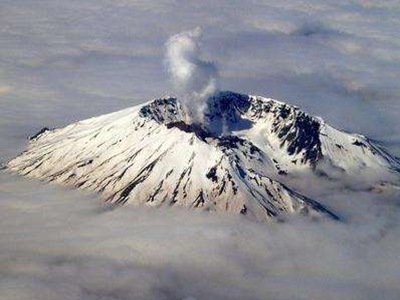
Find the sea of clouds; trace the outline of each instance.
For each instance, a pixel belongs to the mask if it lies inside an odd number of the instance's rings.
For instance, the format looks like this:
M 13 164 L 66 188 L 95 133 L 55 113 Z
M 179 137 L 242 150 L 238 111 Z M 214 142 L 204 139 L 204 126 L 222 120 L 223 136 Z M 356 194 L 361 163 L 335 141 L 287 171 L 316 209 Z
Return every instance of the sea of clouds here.
M 378 201 L 367 195 L 346 195 L 347 206 L 352 207 L 354 212 L 344 223 L 330 221 L 316 222 L 294 219 L 286 223 L 259 224 L 236 217 L 174 209 L 147 209 L 128 206 L 115 209 L 102 203 L 94 196 L 1 173 L 0 198 L 0 299 L 12 300 L 39 299 L 43 300 L 190 299 L 269 299 L 273 300 L 312 299 L 334 300 L 339 299 L 373 299 L 397 300 L 399 294 L 400 262 L 399 258 L 400 246 L 399 209 L 389 198 Z
M 127 107 L 173 92 L 164 63 L 166 43 L 170 37 L 198 27 L 202 28 L 202 60 L 212 62 L 219 71 L 219 87 L 223 89 L 274 97 L 299 106 L 339 128 L 364 134 L 381 142 L 394 154 L 400 155 L 399 113 L 400 77 L 400 5 L 398 1 L 204 1 L 78 0 L 26 1 L 4 0 L 0 4 L 0 160 L 10 159 L 25 147 L 26 137 L 44 126 L 57 127 L 88 117 Z M 117 209 L 105 206 L 96 196 L 24 179 L 2 170 L 0 174 L 0 299 L 86 300 L 139 299 L 398 299 L 400 274 L 400 230 L 399 191 L 371 194 L 364 191 L 325 193 L 310 185 L 310 194 L 342 215 L 344 222 L 314 222 L 296 219 L 284 223 L 258 224 L 234 217 L 173 210 L 151 210 L 128 207 Z

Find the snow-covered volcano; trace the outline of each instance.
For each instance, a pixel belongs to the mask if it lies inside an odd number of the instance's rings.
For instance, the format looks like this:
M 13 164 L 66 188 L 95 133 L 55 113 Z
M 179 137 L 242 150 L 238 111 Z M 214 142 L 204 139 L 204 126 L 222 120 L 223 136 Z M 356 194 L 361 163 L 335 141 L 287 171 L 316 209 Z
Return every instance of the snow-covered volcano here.
M 98 192 L 109 202 L 119 204 L 138 204 L 150 206 L 176 206 L 207 210 L 225 211 L 245 215 L 256 220 L 268 220 L 272 218 L 282 218 L 287 214 L 299 214 L 315 217 L 325 216 L 337 220 L 337 213 L 329 210 L 316 201 L 304 196 L 290 187 L 287 179 L 294 174 L 312 174 L 323 180 L 340 180 L 344 175 L 348 178 L 375 178 L 379 181 L 380 176 L 398 178 L 399 162 L 380 147 L 363 136 L 340 131 L 294 107 L 272 99 L 229 92 L 220 92 L 209 99 L 203 124 L 189 124 L 178 99 L 168 97 L 159 99 L 128 109 L 78 122 L 60 129 L 51 130 L 45 129 L 32 137 L 27 150 L 7 164 L 8 168 L 24 175 Z

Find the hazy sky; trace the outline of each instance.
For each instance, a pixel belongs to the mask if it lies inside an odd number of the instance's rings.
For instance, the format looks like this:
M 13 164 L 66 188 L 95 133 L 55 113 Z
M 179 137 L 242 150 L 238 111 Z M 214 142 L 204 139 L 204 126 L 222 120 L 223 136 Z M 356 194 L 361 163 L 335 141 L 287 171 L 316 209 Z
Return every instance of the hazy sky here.
M 165 43 L 172 35 L 198 27 L 202 27 L 202 49 L 205 59 L 213 61 L 219 68 L 221 89 L 274 97 L 296 105 L 339 128 L 364 134 L 382 142 L 396 155 L 400 155 L 400 1 L 234 1 L 68 0 L 0 0 L 0 161 L 14 156 L 25 147 L 26 137 L 44 126 L 53 127 L 134 105 L 173 92 L 165 67 Z M 400 293 L 400 228 L 399 193 L 373 196 L 362 192 L 343 192 L 317 199 L 346 213 L 346 223 L 291 221 L 287 224 L 264 225 L 216 215 L 192 214 L 182 211 L 151 211 L 129 207 L 113 210 L 103 206 L 98 197 L 26 180 L 1 171 L 0 176 L 0 298 L 9 300 L 39 299 L 43 300 L 190 299 L 324 299 L 397 300 Z
M 203 30 L 203 50 L 205 57 L 218 63 L 221 75 L 221 88 L 275 97 L 299 105 L 305 110 L 322 117 L 335 126 L 365 134 L 386 142 L 400 156 L 398 120 L 400 86 L 397 81 L 400 76 L 400 3 L 396 1 L 264 1 L 194 1 L 102 0 L 92 1 L 72 0 L 68 1 L 52 0 L 2 0 L 0 6 L 0 109 L 2 113 L 0 133 L 1 140 L 7 139 L 7 150 L 1 149 L 0 156 L 15 154 L 9 145 L 21 136 L 44 125 L 57 126 L 76 120 L 129 106 L 172 92 L 164 66 L 165 43 L 171 35 L 200 26 Z

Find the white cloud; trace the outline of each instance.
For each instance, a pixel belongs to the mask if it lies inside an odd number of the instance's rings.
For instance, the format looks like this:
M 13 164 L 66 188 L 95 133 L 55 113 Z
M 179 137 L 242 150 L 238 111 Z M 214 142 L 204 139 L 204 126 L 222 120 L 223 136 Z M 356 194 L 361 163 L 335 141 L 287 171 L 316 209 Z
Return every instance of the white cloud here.
M 234 217 L 169 209 L 155 210 L 129 206 L 113 209 L 103 206 L 95 197 L 78 192 L 16 178 L 0 172 L 0 226 L 5 229 L 0 238 L 0 293 L 4 299 L 58 299 L 62 300 L 127 299 L 183 299 L 190 297 L 197 299 L 363 299 L 396 299 L 399 292 L 398 281 L 400 264 L 398 258 L 400 232 L 397 206 L 382 195 L 375 199 L 369 196 L 342 194 L 325 200 L 341 203 L 346 199 L 349 211 L 356 215 L 345 223 L 331 222 L 310 223 L 300 220 L 293 220 L 287 223 L 258 224 Z

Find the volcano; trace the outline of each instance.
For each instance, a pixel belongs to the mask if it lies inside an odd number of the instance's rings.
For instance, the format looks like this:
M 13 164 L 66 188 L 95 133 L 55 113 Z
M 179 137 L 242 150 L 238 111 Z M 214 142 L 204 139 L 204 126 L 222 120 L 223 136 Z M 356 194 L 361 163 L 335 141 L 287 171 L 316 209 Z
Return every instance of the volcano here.
M 274 219 L 283 219 L 290 215 L 301 215 L 306 217 L 340 219 L 340 215 L 290 186 L 290 178 L 304 174 L 313 176 L 321 181 L 331 180 L 340 182 L 344 178 L 374 178 L 378 183 L 382 177 L 399 178 L 399 161 L 376 143 L 361 135 L 344 132 L 327 125 L 322 119 L 311 116 L 298 108 L 273 99 L 230 92 L 220 92 L 209 98 L 202 123 L 191 123 L 179 100 L 172 97 L 161 98 L 127 109 L 77 122 L 60 129 L 45 128 L 30 138 L 27 150 L 14 159 L 7 163 L 6 167 L 23 175 L 99 193 L 105 201 L 119 205 L 174 206 L 199 210 L 220 211 L 243 215 L 251 219 L 266 221 Z

